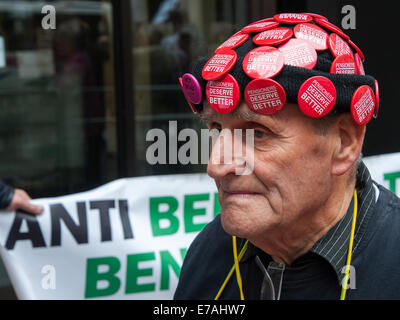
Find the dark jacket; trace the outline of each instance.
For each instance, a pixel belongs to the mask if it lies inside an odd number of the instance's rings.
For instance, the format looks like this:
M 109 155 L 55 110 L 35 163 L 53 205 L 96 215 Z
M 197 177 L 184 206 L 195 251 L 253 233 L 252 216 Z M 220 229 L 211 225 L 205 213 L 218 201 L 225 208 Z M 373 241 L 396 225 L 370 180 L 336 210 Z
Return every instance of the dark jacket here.
M 351 264 L 355 271 L 355 288 L 347 291 L 346 299 L 400 299 L 400 199 L 384 187 L 379 186 L 380 193 L 377 202 L 373 204 L 372 214 L 365 225 L 363 235 L 354 251 Z M 207 225 L 190 246 L 182 268 L 178 285 L 174 299 L 214 299 L 233 264 L 232 239 L 222 228 L 220 216 L 217 216 L 214 221 Z M 282 287 L 281 299 L 340 299 L 341 286 L 336 273 L 328 261 L 314 252 L 309 251 L 295 260 L 284 272 Z M 240 269 L 243 281 L 244 295 L 246 299 L 259 299 L 264 277 L 256 263 L 254 257 L 259 256 L 265 266 L 272 260 L 270 256 L 251 245 L 240 265 Z M 234 273 L 219 299 L 240 299 L 239 292 Z M 244 242 L 238 239 L 239 244 Z

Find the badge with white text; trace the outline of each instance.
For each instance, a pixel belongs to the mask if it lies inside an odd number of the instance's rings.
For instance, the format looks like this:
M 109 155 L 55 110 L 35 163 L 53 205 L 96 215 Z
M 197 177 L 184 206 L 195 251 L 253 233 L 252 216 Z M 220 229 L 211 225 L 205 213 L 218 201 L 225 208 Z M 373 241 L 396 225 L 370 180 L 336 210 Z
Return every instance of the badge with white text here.
M 250 77 L 254 79 L 264 79 L 273 77 L 279 73 L 282 69 L 284 64 L 284 58 L 281 52 L 277 49 L 273 47 L 267 46 L 263 46 L 252 50 L 248 52 L 243 61 L 242 67 L 245 73 Z
M 328 78 L 320 76 L 316 76 L 310 78 L 303 83 L 299 90 L 298 95 L 298 104 L 303 113 L 308 116 L 314 118 L 318 118 L 322 117 L 327 114 L 331 111 L 335 104 L 337 95 L 336 90 L 334 85 Z
M 353 95 L 351 102 L 351 113 L 353 118 L 356 123 L 360 125 L 364 125 L 368 123 L 371 119 L 374 113 L 375 105 L 375 99 L 374 94 L 372 88 L 367 85 L 363 85 L 358 88 Z
M 271 79 L 254 79 L 246 86 L 244 94 L 245 100 L 248 106 L 253 110 L 258 113 L 269 115 L 274 114 L 278 112 L 282 109 L 285 104 L 286 100 L 286 94 L 284 88 L 277 82 Z
M 203 79 L 208 80 L 216 80 L 221 78 L 225 76 L 232 69 L 235 64 L 237 60 L 237 56 L 236 52 L 230 49 L 221 50 L 210 59 L 204 66 L 202 71 L 202 75 Z
M 228 74 L 222 79 L 218 80 L 208 81 L 206 88 L 206 94 L 207 100 L 210 106 L 216 111 L 220 113 L 228 113 L 235 109 L 239 102 L 240 98 L 240 89 L 238 84 L 235 78 L 232 75 Z

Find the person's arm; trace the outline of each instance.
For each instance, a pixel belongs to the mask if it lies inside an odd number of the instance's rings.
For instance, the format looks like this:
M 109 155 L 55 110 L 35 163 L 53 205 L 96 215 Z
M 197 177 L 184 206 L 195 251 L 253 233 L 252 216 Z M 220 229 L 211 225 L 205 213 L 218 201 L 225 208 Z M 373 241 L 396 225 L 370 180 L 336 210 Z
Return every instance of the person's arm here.
M 24 190 L 20 189 L 15 189 L 9 186 L 0 180 L 0 210 L 12 211 L 21 210 L 32 214 L 37 215 L 43 212 L 43 207 L 36 205 L 30 203 L 31 198 Z
M 6 184 L 1 180 L 0 181 L 0 210 L 4 210 L 5 209 L 10 205 L 14 195 L 15 191 L 13 188 Z

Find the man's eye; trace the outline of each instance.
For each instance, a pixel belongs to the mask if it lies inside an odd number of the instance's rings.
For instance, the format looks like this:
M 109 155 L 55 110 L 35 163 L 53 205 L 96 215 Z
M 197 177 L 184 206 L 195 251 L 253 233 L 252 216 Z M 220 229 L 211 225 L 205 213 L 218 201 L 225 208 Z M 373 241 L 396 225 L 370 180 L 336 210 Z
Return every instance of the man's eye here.
M 264 130 L 259 130 L 255 129 L 254 132 L 254 137 L 260 139 L 260 138 L 264 138 L 266 136 L 266 132 L 262 131 Z

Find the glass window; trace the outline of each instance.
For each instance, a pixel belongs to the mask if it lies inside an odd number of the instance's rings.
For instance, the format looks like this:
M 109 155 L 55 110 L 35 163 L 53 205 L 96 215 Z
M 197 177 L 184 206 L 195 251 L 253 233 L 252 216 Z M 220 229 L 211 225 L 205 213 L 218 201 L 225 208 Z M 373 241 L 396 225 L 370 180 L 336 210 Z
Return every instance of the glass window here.
M 53 196 L 85 190 L 116 178 L 116 160 L 117 156 L 116 141 L 112 42 L 112 7 L 109 2 L 99 1 L 61 1 L 53 2 L 56 13 L 56 29 L 43 29 L 42 21 L 46 14 L 42 14 L 43 1 L 0 1 L 0 177 L 12 185 L 25 189 L 34 197 Z

